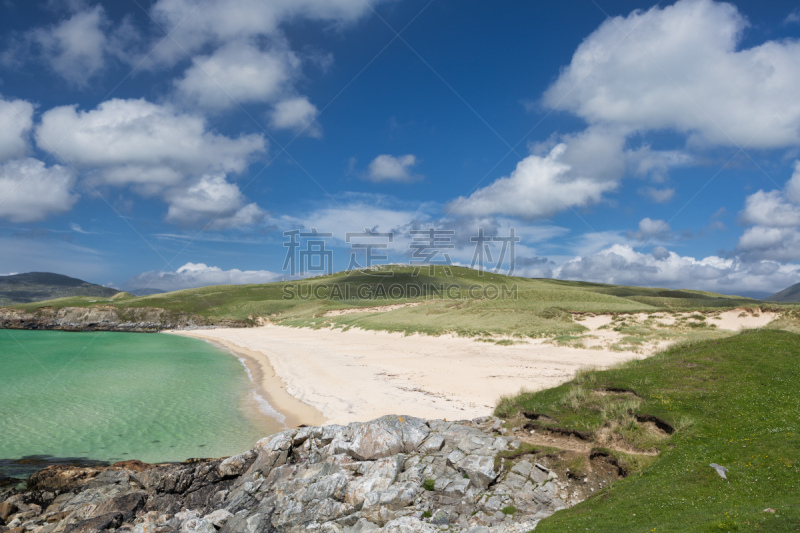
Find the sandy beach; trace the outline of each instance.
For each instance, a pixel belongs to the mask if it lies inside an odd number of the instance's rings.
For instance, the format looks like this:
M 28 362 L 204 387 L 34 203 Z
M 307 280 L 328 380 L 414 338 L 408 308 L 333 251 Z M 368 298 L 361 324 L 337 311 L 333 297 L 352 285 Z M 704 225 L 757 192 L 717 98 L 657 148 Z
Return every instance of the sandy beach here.
M 467 419 L 490 414 L 501 395 L 513 394 L 524 388 L 534 390 L 556 386 L 572 378 L 579 368 L 589 366 L 603 368 L 628 360 L 646 357 L 649 352 L 614 351 L 607 348 L 614 340 L 615 332 L 600 328 L 611 321 L 611 317 L 597 316 L 580 322 L 605 341 L 606 345 L 581 348 L 557 346 L 545 339 L 529 339 L 509 346 L 449 335 L 438 336 L 408 335 L 379 331 L 295 328 L 273 325 L 250 328 L 226 328 L 168 332 L 213 342 L 233 352 L 246 362 L 261 393 L 276 410 L 286 416 L 285 425 L 337 423 L 368 420 L 387 414 L 404 414 L 426 418 Z M 715 321 L 720 328 L 735 330 L 766 325 L 774 316 L 739 316 L 739 311 L 721 313 Z

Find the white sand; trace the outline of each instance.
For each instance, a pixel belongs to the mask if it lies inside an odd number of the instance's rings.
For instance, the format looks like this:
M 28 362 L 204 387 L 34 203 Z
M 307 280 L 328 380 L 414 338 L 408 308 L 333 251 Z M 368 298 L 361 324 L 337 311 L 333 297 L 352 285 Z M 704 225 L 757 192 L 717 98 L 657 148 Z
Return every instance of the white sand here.
M 522 388 L 536 390 L 551 387 L 572 379 L 577 369 L 588 366 L 604 367 L 643 355 L 628 352 L 558 347 L 536 340 L 508 346 L 449 336 L 438 337 L 357 330 L 316 330 L 267 325 L 262 327 L 245 329 L 229 328 L 172 332 L 178 334 L 214 341 L 257 361 L 268 378 L 273 370 L 290 395 L 317 409 L 326 423 L 344 423 L 367 420 L 387 414 L 405 414 L 427 418 L 465 419 L 490 414 L 500 396 L 518 392 Z M 272 397 L 276 383 L 267 379 L 262 386 L 273 406 L 299 423 L 319 423 L 293 414 L 294 406 Z
M 582 317 L 578 322 L 590 329 L 586 336 L 588 349 L 558 346 L 545 339 L 524 341 L 508 346 L 448 335 L 438 337 L 358 330 L 292 328 L 268 324 L 255 328 L 228 328 L 170 332 L 207 340 L 226 347 L 247 361 L 262 393 L 274 408 L 286 415 L 288 425 L 350 422 L 367 420 L 387 414 L 404 414 L 426 418 L 467 419 L 490 414 L 501 395 L 515 394 L 521 389 L 538 390 L 555 386 L 571 379 L 579 368 L 588 366 L 603 368 L 626 360 L 642 358 L 669 343 L 659 342 L 640 353 L 608 350 L 608 346 L 621 337 L 610 328 L 597 329 L 611 324 L 613 317 L 609 315 Z M 764 326 L 776 317 L 772 312 L 754 316 L 741 310 L 709 314 L 708 321 L 721 329 L 737 330 Z M 628 315 L 628 320 L 643 321 L 649 314 Z
M 712 324 L 716 324 L 717 328 L 738 331 L 745 329 L 759 328 L 765 326 L 780 316 L 776 313 L 770 312 L 751 314 L 740 309 L 733 309 L 735 310 L 726 311 L 707 321 Z

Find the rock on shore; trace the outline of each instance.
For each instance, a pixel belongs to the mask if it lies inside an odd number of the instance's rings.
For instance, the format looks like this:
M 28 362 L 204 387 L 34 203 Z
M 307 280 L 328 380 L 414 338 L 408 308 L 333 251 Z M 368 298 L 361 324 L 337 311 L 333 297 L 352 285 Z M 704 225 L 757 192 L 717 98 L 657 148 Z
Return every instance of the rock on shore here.
M 66 307 L 58 309 L 45 307 L 30 312 L 12 308 L 0 308 L 0 329 L 87 331 L 150 332 L 171 329 L 210 326 L 243 327 L 247 324 L 231 321 L 218 321 L 212 322 L 202 317 L 181 313 L 177 313 L 158 308 L 141 308 L 121 309 L 110 306 L 95 306 L 91 307 Z
M 299 428 L 261 439 L 252 450 L 238 456 L 214 460 L 191 460 L 181 464 L 147 465 L 134 461 L 103 468 L 52 466 L 31 476 L 27 489 L 0 491 L 0 532 L 87 533 L 106 531 L 145 533 L 168 532 L 194 533 L 319 532 L 329 533 L 462 531 L 476 533 L 530 531 L 539 520 L 568 505 L 564 500 L 574 481 L 560 476 L 521 453 L 513 461 L 500 457 L 520 448 L 520 441 L 499 435 L 501 422 L 494 417 L 467 422 L 428 421 L 410 417 L 390 415 L 365 423 Z

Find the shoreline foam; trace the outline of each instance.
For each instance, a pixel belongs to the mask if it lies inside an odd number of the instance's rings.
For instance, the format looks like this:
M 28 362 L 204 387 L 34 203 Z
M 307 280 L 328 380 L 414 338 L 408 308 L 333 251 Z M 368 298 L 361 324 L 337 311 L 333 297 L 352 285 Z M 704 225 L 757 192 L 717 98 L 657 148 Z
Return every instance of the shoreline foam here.
M 203 340 L 238 358 L 245 367 L 255 388 L 256 402 L 262 401 L 266 403 L 274 414 L 265 412 L 259 405 L 260 412 L 275 421 L 274 433 L 293 427 L 301 425 L 313 425 L 320 424 L 324 419 L 323 414 L 313 407 L 292 395 L 286 390 L 286 386 L 276 374 L 267 356 L 226 340 L 203 335 L 213 330 L 198 330 L 192 331 L 170 330 L 162 333 L 179 335 Z

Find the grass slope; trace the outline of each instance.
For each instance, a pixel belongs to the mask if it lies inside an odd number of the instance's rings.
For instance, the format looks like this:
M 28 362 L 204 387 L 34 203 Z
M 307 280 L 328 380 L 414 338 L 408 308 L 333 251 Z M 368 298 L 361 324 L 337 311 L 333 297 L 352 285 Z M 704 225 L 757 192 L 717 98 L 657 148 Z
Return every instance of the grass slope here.
M 800 302 L 800 283 L 798 283 L 781 291 L 765 299 L 765 301 L 778 302 Z
M 89 297 L 108 297 L 118 294 L 118 290 L 89 283 L 82 280 L 58 274 L 33 272 L 31 273 L 0 276 L 0 305 L 8 305 L 18 303 L 26 303 L 49 300 L 66 297 L 82 296 Z
M 615 483 L 575 507 L 559 512 L 538 524 L 537 532 L 595 531 L 599 532 L 682 531 L 761 531 L 776 532 L 800 530 L 800 401 L 800 335 L 782 331 L 752 330 L 730 338 L 676 347 L 646 360 L 630 362 L 614 370 L 586 372 L 561 387 L 504 399 L 497 408 L 497 415 L 512 417 L 519 412 L 536 413 L 543 426 L 556 426 L 597 436 L 610 431 L 616 444 L 623 442 L 638 448 L 654 448 L 664 450 L 652 464 Z M 645 429 L 642 416 L 653 416 L 675 428 L 675 433 L 659 440 Z M 728 481 L 722 480 L 708 464 L 715 463 L 728 467 Z M 607 390 L 618 390 L 619 400 L 609 403 Z
M 257 285 L 214 286 L 139 297 L 122 298 L 100 304 L 121 308 L 153 307 L 215 319 L 251 323 L 255 317 L 269 317 L 274 322 L 286 325 L 319 327 L 332 326 L 435 334 L 453 332 L 464 335 L 515 335 L 519 336 L 566 335 L 582 331 L 583 327 L 573 321 L 568 312 L 594 313 L 726 308 L 760 305 L 757 300 L 706 293 L 608 285 L 547 279 L 530 279 L 479 272 L 465 267 L 452 267 L 445 272 L 440 266 L 432 276 L 426 267 L 417 272 L 411 266 L 391 265 L 364 271 L 350 271 L 303 280 Z M 325 314 L 332 310 L 418 302 L 424 304 L 385 312 L 375 311 L 331 317 Z M 99 305 L 90 298 L 68 298 L 50 302 L 41 302 L 20 307 L 31 310 L 46 306 L 54 307 Z

